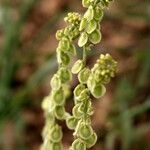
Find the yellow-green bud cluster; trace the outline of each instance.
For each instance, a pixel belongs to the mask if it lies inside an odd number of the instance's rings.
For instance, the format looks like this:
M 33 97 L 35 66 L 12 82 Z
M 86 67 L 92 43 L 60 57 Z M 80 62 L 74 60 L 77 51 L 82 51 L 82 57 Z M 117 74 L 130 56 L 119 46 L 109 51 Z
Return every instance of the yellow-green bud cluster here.
M 68 13 L 68 14 L 64 19 L 65 22 L 75 25 L 79 25 L 79 24 L 81 20 L 81 15 L 80 14 L 75 12 L 70 12 L 72 13 Z

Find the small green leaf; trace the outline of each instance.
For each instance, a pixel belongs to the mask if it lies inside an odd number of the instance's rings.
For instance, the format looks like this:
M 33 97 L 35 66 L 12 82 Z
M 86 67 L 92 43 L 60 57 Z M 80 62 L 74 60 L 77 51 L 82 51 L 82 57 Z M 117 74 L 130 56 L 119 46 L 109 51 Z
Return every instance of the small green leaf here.
M 88 36 L 86 32 L 82 32 L 79 38 L 78 43 L 79 47 L 83 47 L 87 42 L 88 40 Z
M 77 60 L 74 64 L 71 70 L 72 73 L 75 74 L 76 74 L 83 68 L 84 64 L 82 60 Z
M 94 44 L 96 44 L 100 42 L 101 40 L 101 32 L 98 30 L 96 30 L 89 35 L 89 40 Z
M 104 85 L 100 84 L 98 85 L 97 83 L 91 92 L 92 94 L 95 98 L 99 98 L 103 96 L 104 96 L 105 92 L 106 94 L 106 89 Z
M 88 34 L 90 34 L 95 30 L 97 26 L 97 23 L 94 19 L 90 21 L 87 26 L 86 30 Z
M 56 74 L 55 73 L 50 82 L 51 87 L 53 90 L 57 90 L 60 89 L 61 85 L 61 81 L 58 75 Z

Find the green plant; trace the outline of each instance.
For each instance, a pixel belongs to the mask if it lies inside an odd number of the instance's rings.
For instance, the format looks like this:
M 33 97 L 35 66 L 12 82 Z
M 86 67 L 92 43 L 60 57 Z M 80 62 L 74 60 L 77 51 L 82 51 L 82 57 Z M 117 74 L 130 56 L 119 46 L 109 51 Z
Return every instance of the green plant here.
M 83 16 L 76 12 L 70 13 L 64 19 L 68 26 L 65 28 L 57 31 L 56 36 L 57 40 L 59 40 L 57 51 L 58 70 L 53 76 L 50 83 L 52 90 L 49 96 L 45 97 L 42 104 L 42 107 L 44 110 L 46 120 L 42 135 L 44 141 L 41 147 L 42 150 L 58 150 L 62 149 L 62 145 L 61 141 L 63 133 L 61 128 L 57 122 L 57 120 L 66 120 L 67 128 L 74 130 L 73 134 L 75 139 L 70 148 L 70 150 L 84 150 L 93 146 L 96 142 L 97 138 L 96 134 L 92 128 L 91 123 L 90 117 L 93 113 L 93 109 L 91 99 L 91 95 L 96 98 L 99 98 L 104 95 L 106 91 L 105 86 L 115 74 L 117 65 L 116 61 L 108 54 L 105 55 L 101 54 L 99 58 L 95 64 L 92 69 L 88 68 L 86 64 L 86 60 L 87 54 L 91 50 L 91 46 L 95 45 L 101 41 L 101 35 L 99 22 L 103 19 L 103 11 L 108 5 L 111 0 L 82 0 L 82 5 L 88 9 Z M 74 90 L 74 101 L 75 105 L 72 111 L 72 115 L 71 115 L 65 111 L 65 105 L 67 96 L 68 96 L 66 91 L 69 90 L 68 85 L 68 81 L 72 81 L 72 73 L 78 76 L 79 83 Z M 70 61 L 73 56 L 76 55 L 76 49 L 73 41 L 78 38 L 78 45 L 83 51 L 83 58 L 76 61 L 71 69 L 69 67 Z

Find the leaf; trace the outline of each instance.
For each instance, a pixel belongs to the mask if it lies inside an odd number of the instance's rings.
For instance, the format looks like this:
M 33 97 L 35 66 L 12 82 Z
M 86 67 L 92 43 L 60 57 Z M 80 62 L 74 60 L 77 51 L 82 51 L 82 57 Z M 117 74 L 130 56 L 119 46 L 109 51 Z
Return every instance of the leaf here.
M 88 36 L 86 32 L 82 32 L 79 38 L 78 43 L 79 47 L 83 47 L 87 42 L 88 40 Z

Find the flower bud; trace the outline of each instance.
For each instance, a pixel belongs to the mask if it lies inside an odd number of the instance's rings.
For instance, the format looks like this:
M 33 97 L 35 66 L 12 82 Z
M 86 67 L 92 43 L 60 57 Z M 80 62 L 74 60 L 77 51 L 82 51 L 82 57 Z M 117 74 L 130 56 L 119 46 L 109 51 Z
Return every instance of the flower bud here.
M 82 32 L 79 38 L 78 43 L 79 47 L 83 47 L 87 42 L 88 40 L 88 36 L 86 32 Z
M 60 89 L 61 85 L 61 81 L 58 75 L 56 74 L 55 73 L 51 80 L 50 84 L 52 89 L 55 90 L 56 90 Z
M 90 5 L 90 0 L 82 0 L 82 4 L 84 8 L 85 6 L 87 9 Z
M 91 43 L 96 44 L 100 42 L 101 40 L 101 32 L 100 31 L 96 29 L 96 30 L 92 32 L 89 36 L 89 41 L 90 39 Z
M 71 71 L 73 74 L 77 74 L 79 72 L 81 72 L 79 71 L 83 68 L 84 64 L 83 60 L 77 60 L 74 64 L 71 70 Z
M 80 139 L 76 139 L 72 144 L 72 150 L 86 150 L 86 146 Z

